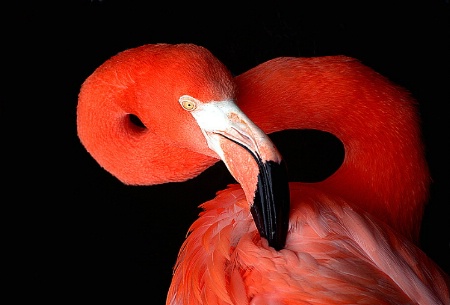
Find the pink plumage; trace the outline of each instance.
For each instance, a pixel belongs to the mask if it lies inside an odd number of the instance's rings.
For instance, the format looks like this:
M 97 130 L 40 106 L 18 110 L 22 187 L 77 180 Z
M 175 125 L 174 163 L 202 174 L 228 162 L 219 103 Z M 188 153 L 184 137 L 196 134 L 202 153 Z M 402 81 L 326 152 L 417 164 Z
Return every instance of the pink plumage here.
M 449 304 L 448 278 L 418 247 L 369 214 L 349 205 L 344 199 L 323 192 L 311 186 L 290 183 L 292 206 L 288 236 L 285 248 L 277 252 L 260 238 L 247 207 L 238 203 L 245 201 L 244 194 L 238 185 L 230 185 L 228 189 L 218 193 L 216 198 L 202 205 L 204 211 L 191 227 L 189 235 L 180 252 L 175 270 L 167 304 Z

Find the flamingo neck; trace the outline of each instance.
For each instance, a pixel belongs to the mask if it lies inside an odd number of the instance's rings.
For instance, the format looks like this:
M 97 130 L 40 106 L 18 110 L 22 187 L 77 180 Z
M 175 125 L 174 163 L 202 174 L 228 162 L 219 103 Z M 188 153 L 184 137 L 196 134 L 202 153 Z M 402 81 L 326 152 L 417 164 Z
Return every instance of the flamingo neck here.
M 345 150 L 345 156 L 342 166 L 331 176 L 320 184 L 323 189 L 339 195 L 380 218 L 412 240 L 418 242 L 424 205 L 428 198 L 428 191 L 430 179 L 421 138 L 418 113 L 415 102 L 406 91 L 393 84 L 377 73 L 353 59 L 341 55 L 315 58 L 278 58 L 262 64 L 237 77 L 236 81 L 239 89 L 237 100 L 240 108 L 264 131 L 268 133 L 289 129 L 316 129 L 332 133 L 343 142 Z

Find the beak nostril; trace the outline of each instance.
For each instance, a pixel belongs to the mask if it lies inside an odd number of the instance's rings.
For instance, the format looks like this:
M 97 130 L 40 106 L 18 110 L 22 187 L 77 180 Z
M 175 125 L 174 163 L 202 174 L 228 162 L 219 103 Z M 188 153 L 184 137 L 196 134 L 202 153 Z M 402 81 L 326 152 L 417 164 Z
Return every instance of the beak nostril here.
M 133 114 L 128 114 L 128 119 L 130 123 L 136 127 L 140 128 L 141 129 L 147 129 L 147 128 L 144 124 L 139 118 L 139 117 Z

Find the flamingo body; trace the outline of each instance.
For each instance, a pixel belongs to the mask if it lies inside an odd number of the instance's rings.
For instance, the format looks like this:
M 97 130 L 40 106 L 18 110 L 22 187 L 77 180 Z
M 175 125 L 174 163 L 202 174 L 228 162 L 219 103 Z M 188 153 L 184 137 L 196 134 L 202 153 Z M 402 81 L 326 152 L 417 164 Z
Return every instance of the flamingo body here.
M 449 277 L 419 249 L 417 243 L 423 209 L 427 199 L 430 179 L 422 143 L 416 103 L 406 91 L 357 61 L 343 56 L 315 58 L 278 58 L 262 64 L 233 79 L 227 69 L 205 49 L 197 46 L 157 44 L 143 46 L 120 53 L 103 64 L 83 83 L 78 104 L 78 134 L 84 146 L 104 168 L 127 184 L 153 184 L 185 180 L 194 177 L 221 158 L 239 184 L 231 185 L 202 206 L 203 211 L 193 224 L 179 253 L 167 299 L 167 305 L 209 304 L 449 304 Z M 263 182 L 255 178 L 266 170 L 265 164 L 282 164 L 276 149 L 257 126 L 267 133 L 288 129 L 316 129 L 332 133 L 344 143 L 345 157 L 342 165 L 332 176 L 321 182 L 312 184 L 290 183 L 288 190 L 291 206 L 286 225 L 275 226 L 288 234 L 279 251 L 270 246 L 254 216 L 259 186 L 263 195 L 271 194 L 271 171 Z M 139 117 L 145 127 L 135 126 L 130 119 L 130 114 Z
M 315 187 L 290 182 L 291 200 L 291 211 L 288 237 L 285 248 L 278 252 L 267 246 L 267 242 L 259 236 L 245 202 L 245 197 L 239 185 L 231 185 L 225 190 L 219 192 L 216 198 L 203 204 L 204 210 L 190 228 L 190 234 L 181 248 L 166 304 L 449 304 L 448 278 L 418 247 L 369 214 L 351 205 L 343 199 L 323 192 Z

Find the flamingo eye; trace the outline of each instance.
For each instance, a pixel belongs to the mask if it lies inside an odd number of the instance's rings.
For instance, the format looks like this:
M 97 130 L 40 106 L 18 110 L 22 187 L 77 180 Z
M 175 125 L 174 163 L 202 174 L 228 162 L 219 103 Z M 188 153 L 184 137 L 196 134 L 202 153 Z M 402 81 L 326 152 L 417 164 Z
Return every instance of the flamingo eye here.
M 183 108 L 184 109 L 188 111 L 192 111 L 196 109 L 197 105 L 195 100 L 192 97 L 184 96 L 180 98 L 180 103 Z

